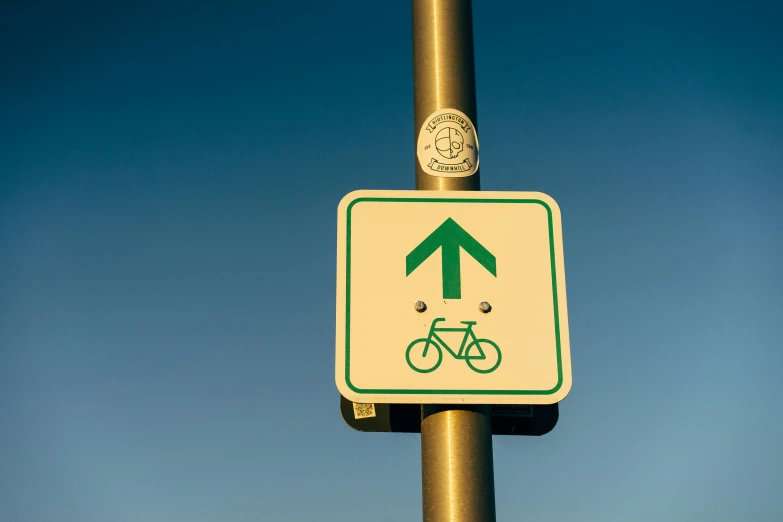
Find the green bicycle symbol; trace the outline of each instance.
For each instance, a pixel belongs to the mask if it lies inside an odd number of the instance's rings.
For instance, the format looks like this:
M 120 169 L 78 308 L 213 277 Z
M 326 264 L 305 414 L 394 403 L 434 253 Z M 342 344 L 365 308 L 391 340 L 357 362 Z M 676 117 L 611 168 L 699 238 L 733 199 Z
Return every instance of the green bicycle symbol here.
M 456 360 L 465 360 L 470 369 L 483 374 L 490 373 L 497 369 L 501 361 L 501 353 L 497 343 L 485 338 L 477 338 L 472 329 L 477 321 L 460 321 L 467 326 L 460 328 L 435 327 L 437 323 L 445 321 L 445 318 L 438 318 L 433 321 L 427 338 L 417 339 L 410 343 L 406 351 L 406 360 L 411 369 L 420 373 L 427 373 L 432 372 L 438 368 L 442 361 L 443 355 L 441 347 L 445 348 Z M 456 354 L 438 334 L 440 332 L 465 332 L 459 350 Z

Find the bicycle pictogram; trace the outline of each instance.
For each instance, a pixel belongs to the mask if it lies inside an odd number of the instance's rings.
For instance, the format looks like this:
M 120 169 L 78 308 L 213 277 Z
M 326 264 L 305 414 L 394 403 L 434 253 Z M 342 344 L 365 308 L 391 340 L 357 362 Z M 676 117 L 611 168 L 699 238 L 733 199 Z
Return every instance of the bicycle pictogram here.
M 406 351 L 406 360 L 411 369 L 420 373 L 429 373 L 435 371 L 441 364 L 443 357 L 442 348 L 445 348 L 456 360 L 464 360 L 469 367 L 476 372 L 484 374 L 490 373 L 497 369 L 501 362 L 501 353 L 497 343 L 485 338 L 477 338 L 473 330 L 476 321 L 460 321 L 465 327 L 458 328 L 436 327 L 438 323 L 445 321 L 445 318 L 438 318 L 433 320 L 427 337 L 414 340 L 408 347 Z M 459 332 L 464 333 L 459 350 L 455 352 L 443 339 L 438 333 Z

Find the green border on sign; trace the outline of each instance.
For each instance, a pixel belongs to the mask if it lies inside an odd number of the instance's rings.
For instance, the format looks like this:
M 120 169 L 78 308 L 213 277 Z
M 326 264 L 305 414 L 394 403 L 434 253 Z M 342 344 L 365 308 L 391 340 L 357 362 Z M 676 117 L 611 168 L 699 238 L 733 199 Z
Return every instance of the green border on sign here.
M 482 395 L 550 395 L 556 393 L 563 384 L 560 330 L 554 240 L 554 235 L 551 209 L 546 202 L 536 199 L 470 199 L 458 198 L 362 197 L 353 201 L 347 206 L 346 227 L 346 275 L 345 376 L 347 386 L 355 392 L 363 394 L 397 394 L 401 395 L 422 394 L 435 395 L 440 394 L 447 395 L 451 394 Z M 350 339 L 351 237 L 351 213 L 353 206 L 361 202 L 382 202 L 397 203 L 401 202 L 456 203 L 539 204 L 547 210 L 549 235 L 552 285 L 558 378 L 556 386 L 549 390 L 434 390 L 359 389 L 350 382 Z

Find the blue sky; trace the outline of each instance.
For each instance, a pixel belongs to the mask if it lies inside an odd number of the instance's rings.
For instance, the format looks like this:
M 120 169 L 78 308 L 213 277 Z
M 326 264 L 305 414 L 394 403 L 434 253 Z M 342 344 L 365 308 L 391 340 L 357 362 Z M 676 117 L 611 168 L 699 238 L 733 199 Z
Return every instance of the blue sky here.
M 353 189 L 413 189 L 412 67 L 409 1 L 266 3 L 9 3 L 0 8 L 0 456 L 0 520 L 11 522 L 364 521 L 394 522 L 421 518 L 420 443 L 416 435 L 357 433 L 342 423 L 334 380 L 334 303 L 336 206 Z M 497 520 L 574 521 L 779 521 L 783 428 L 780 397 L 783 225 L 779 199 L 783 186 L 783 11 L 779 2 L 658 2 L 639 7 L 625 2 L 505 2 L 475 2 L 474 20 L 482 189 L 542 191 L 557 199 L 562 211 L 574 383 L 554 431 L 540 438 L 494 437 Z

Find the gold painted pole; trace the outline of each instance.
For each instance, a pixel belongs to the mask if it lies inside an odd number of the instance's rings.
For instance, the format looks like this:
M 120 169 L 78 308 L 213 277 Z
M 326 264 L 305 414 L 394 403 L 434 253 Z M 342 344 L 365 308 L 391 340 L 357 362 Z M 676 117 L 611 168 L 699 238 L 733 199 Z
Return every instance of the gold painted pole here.
M 448 108 L 460 110 L 471 119 L 474 125 L 478 125 L 476 103 L 471 0 L 412 0 L 413 12 L 414 111 L 414 141 L 418 140 L 418 133 L 425 119 L 436 110 Z M 416 190 L 480 190 L 479 171 L 468 177 L 438 177 L 425 172 L 416 159 Z
M 439 405 L 422 405 L 422 420 L 421 429 L 423 522 L 495 522 L 494 478 L 491 427 L 491 406 Z M 426 119 L 440 109 L 455 109 L 464 113 L 477 127 L 471 0 L 412 0 L 414 83 L 414 138 L 418 145 L 418 134 Z M 480 190 L 479 171 L 464 177 L 443 177 L 426 172 L 416 157 L 416 190 Z

